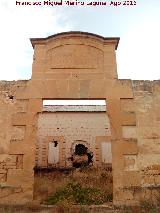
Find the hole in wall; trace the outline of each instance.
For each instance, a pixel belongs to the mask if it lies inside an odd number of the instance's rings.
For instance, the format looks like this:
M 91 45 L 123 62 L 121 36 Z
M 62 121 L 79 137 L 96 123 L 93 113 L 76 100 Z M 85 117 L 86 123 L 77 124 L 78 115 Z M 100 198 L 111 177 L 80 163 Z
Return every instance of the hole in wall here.
M 13 100 L 14 96 L 12 95 L 10 95 L 8 96 L 10 100 Z
M 77 144 L 75 147 L 75 150 L 71 158 L 71 159 L 73 163 L 73 167 L 78 168 L 87 166 L 94 161 L 91 160 L 93 159 L 93 155 L 88 149 L 85 145 L 81 144 Z
M 58 143 L 57 141 L 54 141 L 54 147 L 57 147 Z
M 89 149 L 82 144 L 77 144 L 75 148 L 75 154 L 77 155 L 81 155 L 79 156 L 87 154 L 87 150 Z

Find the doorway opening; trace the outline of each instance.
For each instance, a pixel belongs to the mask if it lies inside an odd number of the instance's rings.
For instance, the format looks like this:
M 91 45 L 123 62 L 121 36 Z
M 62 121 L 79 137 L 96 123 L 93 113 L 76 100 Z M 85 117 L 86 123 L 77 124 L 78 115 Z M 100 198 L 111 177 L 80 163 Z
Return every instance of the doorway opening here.
M 44 182 L 46 186 L 47 196 L 52 190 L 54 191 L 58 185 L 64 184 L 64 178 L 66 183 L 72 180 L 71 175 L 77 183 L 81 184 L 82 188 L 88 186 L 90 184 L 92 188 L 95 187 L 103 189 L 103 194 L 106 195 L 106 190 L 110 199 L 112 196 L 112 171 L 108 170 L 106 165 L 111 162 L 110 153 L 111 155 L 111 147 L 108 141 L 110 136 L 110 124 L 108 114 L 106 113 L 107 109 L 107 103 L 105 99 L 101 100 L 93 99 L 86 100 L 78 99 L 71 100 L 65 99 L 54 99 L 50 100 L 43 100 L 43 112 L 38 114 L 37 125 L 37 142 L 36 165 L 41 169 L 35 173 L 35 197 L 41 196 L 41 191 L 43 191 Z M 41 180 L 41 184 L 39 184 Z

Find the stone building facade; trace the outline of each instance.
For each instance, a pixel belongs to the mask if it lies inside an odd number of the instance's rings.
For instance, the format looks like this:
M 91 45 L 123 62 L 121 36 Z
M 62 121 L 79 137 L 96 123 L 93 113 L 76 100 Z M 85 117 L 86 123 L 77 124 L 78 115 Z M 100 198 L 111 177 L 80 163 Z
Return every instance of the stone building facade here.
M 118 46 L 119 38 L 105 38 L 101 36 L 89 33 L 75 32 L 67 32 L 58 34 L 44 38 L 35 38 L 30 40 L 34 49 L 32 76 L 31 80 L 6 82 L 5 80 L 0 82 L 0 178 L 0 204 L 24 204 L 33 200 L 34 168 L 37 162 L 42 163 L 41 167 L 46 165 L 46 154 L 44 160 L 36 153 L 40 153 L 37 149 L 45 148 L 44 154 L 47 148 L 42 146 L 44 137 L 48 146 L 53 139 L 58 143 L 59 149 L 59 154 L 55 161 L 60 163 L 60 166 L 66 166 L 64 157 L 70 150 L 74 149 L 74 143 L 68 142 L 64 139 L 63 130 L 60 135 L 55 128 L 56 125 L 55 112 L 44 112 L 43 100 L 52 99 L 102 99 L 106 100 L 106 108 L 105 112 L 85 113 L 80 111 L 74 117 L 72 111 L 68 112 L 70 118 L 73 117 L 75 122 L 81 118 L 83 125 L 86 118 L 91 120 L 89 127 L 96 119 L 100 124 L 101 128 L 94 131 L 91 127 L 87 129 L 90 135 L 94 134 L 94 144 L 90 141 L 88 145 L 94 154 L 95 166 L 97 162 L 100 165 L 105 156 L 111 155 L 113 172 L 113 201 L 115 205 L 126 204 L 137 204 L 142 197 L 150 199 L 160 191 L 160 81 L 146 81 L 124 80 L 118 79 L 117 73 L 116 56 L 115 51 Z M 68 120 L 67 113 L 62 117 L 62 112 L 57 112 L 59 121 L 64 130 L 69 123 L 62 120 Z M 47 135 L 43 134 L 43 126 L 47 120 L 52 123 L 50 130 Z M 88 139 L 81 136 L 80 143 L 85 144 Z M 111 153 L 107 152 L 102 153 L 101 147 L 105 150 L 110 150 L 109 142 L 111 146 Z M 77 138 L 73 138 L 76 144 Z M 41 141 L 38 146 L 37 141 Z M 104 130 L 109 127 L 108 131 Z

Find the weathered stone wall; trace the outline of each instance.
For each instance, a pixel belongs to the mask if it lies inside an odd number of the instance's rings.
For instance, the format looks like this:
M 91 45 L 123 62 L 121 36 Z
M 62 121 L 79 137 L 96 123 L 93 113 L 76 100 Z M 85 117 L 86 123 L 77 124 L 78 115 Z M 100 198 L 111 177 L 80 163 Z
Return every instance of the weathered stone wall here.
M 123 133 L 123 137 L 128 141 L 128 145 L 132 143 L 132 147 L 126 151 L 127 150 L 122 149 L 122 151 L 124 162 L 124 167 L 121 173 L 122 173 L 121 192 L 117 198 L 117 204 L 119 203 L 138 204 L 142 200 L 146 200 L 155 201 L 157 196 L 160 191 L 160 155 L 159 157 L 160 149 L 159 145 L 160 143 L 160 136 L 159 132 L 160 128 L 159 116 L 160 108 L 160 81 L 132 81 L 132 85 L 134 97 L 134 99 L 121 99 L 121 108 L 123 112 L 130 113 L 135 113 L 136 119 L 134 124 L 125 126 L 122 127 Z
M 137 140 L 138 147 L 137 164 L 140 174 L 139 173 L 140 179 L 140 184 L 142 188 L 143 194 L 144 192 L 146 198 L 151 199 L 155 199 L 156 192 L 160 192 L 160 118 L 160 81 L 133 81 L 133 85 L 135 100 L 135 106 L 137 125 L 137 134 L 138 142 Z
M 33 200 L 33 168 L 35 165 L 35 159 L 37 135 L 37 127 L 38 115 L 43 112 L 43 99 L 106 99 L 107 103 L 107 114 L 110 124 L 112 151 L 113 183 L 113 198 L 114 204 L 137 204 L 141 199 L 150 198 L 159 190 L 160 177 L 159 176 L 160 157 L 159 153 L 160 135 L 160 118 L 159 114 L 160 110 L 160 81 L 142 81 L 118 80 L 117 76 L 116 59 L 115 50 L 118 44 L 118 38 L 105 38 L 91 34 L 69 32 L 41 39 L 31 39 L 34 50 L 32 77 L 31 81 L 4 82 L 0 82 L 0 122 L 1 122 L 0 135 L 0 203 L 25 203 Z M 100 135 L 97 139 L 97 145 L 104 141 L 104 137 Z M 62 153 L 64 147 L 63 138 L 59 138 L 62 144 L 61 149 Z
M 30 161 L 27 160 L 28 155 L 32 147 L 28 147 L 29 143 L 26 143 L 25 137 L 27 126 L 27 122 L 26 118 L 27 111 L 28 99 L 18 98 L 17 93 L 22 91 L 22 97 L 23 95 L 23 90 L 26 88 L 28 81 L 12 81 L 14 82 L 0 81 L 0 124 L 1 122 L 0 129 L 0 203 L 4 204 L 22 203 L 26 203 L 30 199 L 32 199 L 33 189 L 32 191 L 33 179 L 33 167 Z M 26 167 L 26 162 L 30 168 L 29 169 L 29 173 Z

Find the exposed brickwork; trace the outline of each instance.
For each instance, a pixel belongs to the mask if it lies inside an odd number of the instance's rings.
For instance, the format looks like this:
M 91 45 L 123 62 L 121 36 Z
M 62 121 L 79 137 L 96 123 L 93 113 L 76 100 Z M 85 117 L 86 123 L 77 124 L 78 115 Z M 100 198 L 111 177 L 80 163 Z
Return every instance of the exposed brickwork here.
M 106 113 L 90 112 L 89 113 L 85 112 L 70 112 L 64 113 L 66 112 L 60 113 L 62 112 L 54 113 L 50 113 L 44 112 L 46 113 L 39 114 L 38 124 L 37 139 L 37 153 L 36 157 L 37 161 L 36 162 L 38 166 L 44 165 L 47 166 L 48 148 L 48 143 L 54 140 L 61 142 L 59 137 L 63 137 L 65 143 L 64 158 L 67 167 L 71 164 L 67 159 L 73 154 L 71 150 L 73 145 L 81 143 L 86 145 L 95 155 L 94 160 L 95 161 L 97 152 L 95 148 L 96 142 L 96 136 L 104 136 L 103 142 L 107 141 L 106 140 L 105 136 L 110 136 L 110 127 L 109 120 L 106 115 Z M 101 154 L 98 159 L 101 160 Z M 48 136 L 51 138 L 48 140 Z M 106 155 L 108 154 L 106 149 Z

